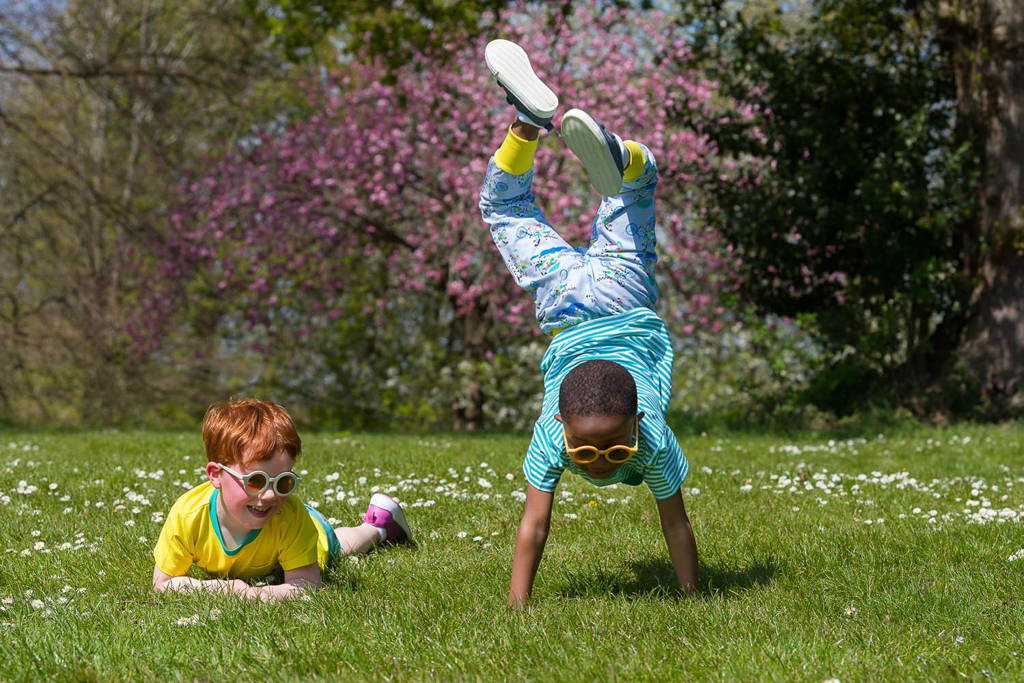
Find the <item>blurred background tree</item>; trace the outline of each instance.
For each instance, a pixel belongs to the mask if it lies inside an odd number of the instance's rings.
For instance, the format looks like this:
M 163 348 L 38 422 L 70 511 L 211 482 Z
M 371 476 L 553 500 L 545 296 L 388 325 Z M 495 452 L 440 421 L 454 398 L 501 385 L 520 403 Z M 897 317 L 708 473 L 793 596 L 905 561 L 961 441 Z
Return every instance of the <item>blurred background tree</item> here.
M 288 60 L 298 63 L 310 59 L 331 62 L 340 45 L 346 53 L 379 57 L 391 71 L 424 56 L 437 60 L 446 56 L 443 47 L 453 39 L 468 39 L 492 33 L 505 8 L 513 4 L 507 0 L 245 0 L 245 10 L 272 39 Z
M 783 3 L 733 4 L 715 0 L 687 4 L 680 20 L 694 31 L 696 51 L 727 92 L 752 97 L 766 115 L 754 124 L 758 138 L 729 124 L 712 133 L 723 148 L 749 151 L 770 159 L 770 169 L 757 185 L 716 184 L 722 230 L 744 258 L 744 294 L 763 311 L 799 318 L 823 345 L 828 360 L 809 386 L 805 398 L 831 411 L 845 414 L 871 403 L 905 405 L 920 413 L 1004 415 L 1019 403 L 1020 353 L 1024 339 L 1019 286 L 1021 180 L 1021 79 L 1011 80 L 1020 68 L 1020 4 L 1000 2 L 910 3 L 893 0 L 816 1 L 783 10 Z
M 676 410 L 740 421 L 839 416 L 875 407 L 907 407 L 919 415 L 999 417 L 1019 413 L 1024 275 L 1022 258 L 1021 5 L 1013 0 L 853 0 L 540 3 L 472 1 L 318 2 L 270 0 L 48 2 L 16 0 L 0 8 L 0 181 L 7 197 L 0 215 L 0 422 L 181 424 L 225 394 L 255 393 L 287 403 L 301 418 L 322 425 L 437 427 L 528 426 L 540 393 L 537 364 L 546 341 L 534 332 L 530 299 L 510 283 L 475 213 L 476 194 L 486 158 L 499 141 L 507 112 L 481 63 L 483 44 L 497 35 L 523 41 L 568 106 L 591 108 L 610 126 L 650 142 L 662 161 L 660 307 L 677 341 Z M 538 195 L 553 222 L 574 240 L 584 239 L 593 201 L 575 162 L 548 141 L 539 154 Z
M 146 400 L 169 391 L 187 401 L 203 372 L 201 364 L 175 361 L 164 348 L 158 356 L 141 353 L 132 343 L 129 325 L 138 303 L 153 281 L 153 254 L 167 237 L 165 218 L 170 189 L 199 157 L 243 134 L 253 116 L 249 103 L 257 82 L 271 67 L 259 45 L 264 39 L 231 0 L 169 2 L 122 0 L 71 1 L 66 3 L 10 2 L 0 9 L 0 171 L 5 200 L 0 208 L 0 361 L 0 419 L 108 424 L 147 416 Z M 188 341 L 189 348 L 209 342 L 200 337 Z

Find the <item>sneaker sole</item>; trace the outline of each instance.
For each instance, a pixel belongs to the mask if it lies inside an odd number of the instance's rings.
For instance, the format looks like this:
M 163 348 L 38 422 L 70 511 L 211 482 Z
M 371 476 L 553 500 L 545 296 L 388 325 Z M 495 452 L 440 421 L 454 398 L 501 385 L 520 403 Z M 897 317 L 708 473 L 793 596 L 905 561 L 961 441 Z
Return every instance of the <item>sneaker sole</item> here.
M 622 176 L 612 157 L 605 137 L 596 121 L 582 110 L 572 109 L 564 114 L 560 127 L 561 137 L 581 162 L 587 173 L 591 184 L 595 190 L 604 196 L 613 196 L 619 193 L 623 184 Z
M 534 115 L 542 119 L 551 118 L 558 106 L 558 98 L 551 89 L 540 80 L 533 70 L 527 54 L 519 45 L 507 40 L 498 39 L 488 43 L 485 49 L 485 60 L 490 71 L 500 83 Z
M 391 497 L 384 494 L 377 493 L 372 495 L 369 503 L 375 506 L 386 510 L 390 512 L 394 521 L 402 528 L 406 535 L 406 541 L 412 541 L 412 534 L 401 506 Z

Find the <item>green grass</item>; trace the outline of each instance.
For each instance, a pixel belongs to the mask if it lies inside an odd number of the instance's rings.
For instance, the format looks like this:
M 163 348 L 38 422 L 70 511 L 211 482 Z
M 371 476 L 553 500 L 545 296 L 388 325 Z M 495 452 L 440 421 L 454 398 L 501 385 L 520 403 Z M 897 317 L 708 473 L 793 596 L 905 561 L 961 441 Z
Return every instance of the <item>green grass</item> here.
M 416 548 L 394 548 L 342 563 L 310 601 L 267 606 L 207 595 L 155 595 L 151 590 L 152 546 L 161 526 L 152 516 L 166 511 L 204 463 L 198 433 L 96 431 L 76 433 L 0 432 L 0 598 L 11 599 L 0 614 L 3 679 L 286 679 L 305 678 L 408 679 L 722 679 L 851 680 L 1024 678 L 1024 560 L 1008 560 L 1024 543 L 1024 425 L 962 426 L 831 443 L 822 435 L 702 437 L 683 440 L 693 469 L 683 489 L 700 550 L 702 597 L 678 599 L 652 497 L 643 487 L 594 488 L 568 475 L 559 488 L 551 534 L 529 609 L 517 613 L 505 607 L 510 560 L 521 503 L 511 495 L 524 486 L 519 463 L 528 438 L 521 435 L 459 435 L 303 434 L 303 498 L 343 524 L 355 523 L 375 485 L 402 498 L 419 542 Z M 1005 522 L 979 523 L 984 509 L 1004 510 Z M 178 619 L 194 615 L 198 623 L 179 627 Z

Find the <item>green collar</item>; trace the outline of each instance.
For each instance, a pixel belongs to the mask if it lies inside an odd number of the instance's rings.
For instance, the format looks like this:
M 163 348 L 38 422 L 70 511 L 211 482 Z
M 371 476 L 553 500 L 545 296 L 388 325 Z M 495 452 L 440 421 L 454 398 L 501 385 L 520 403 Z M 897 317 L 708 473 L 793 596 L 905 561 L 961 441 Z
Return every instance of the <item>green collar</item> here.
M 229 556 L 234 556 L 257 537 L 262 529 L 255 529 L 250 531 L 240 545 L 236 548 L 232 550 L 227 547 L 223 537 L 217 511 L 217 502 L 219 493 L 219 489 L 214 489 L 211 495 L 209 504 L 210 516 L 210 520 L 219 542 L 224 553 Z

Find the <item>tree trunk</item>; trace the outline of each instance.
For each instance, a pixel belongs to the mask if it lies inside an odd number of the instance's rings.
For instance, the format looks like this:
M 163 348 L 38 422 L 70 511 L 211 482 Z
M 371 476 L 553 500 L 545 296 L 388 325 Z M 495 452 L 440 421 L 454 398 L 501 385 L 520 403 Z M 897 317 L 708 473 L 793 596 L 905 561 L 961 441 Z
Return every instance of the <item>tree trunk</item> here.
M 1024 372 L 1024 206 L 1024 4 L 1019 0 L 951 0 L 939 3 L 939 38 L 950 56 L 956 74 L 959 123 L 976 139 L 982 154 L 979 229 L 985 247 L 976 271 L 980 281 L 971 299 L 970 317 L 961 356 L 981 387 L 981 391 L 997 408 L 1019 406 L 1022 398 L 1022 376 Z
M 993 259 L 986 263 L 983 273 L 983 284 L 979 289 L 979 298 L 964 349 L 964 357 L 981 386 L 982 393 L 997 406 L 1018 407 L 1022 404 L 1022 377 L 1024 366 L 1024 274 L 1024 258 L 1019 253 L 1001 261 Z

